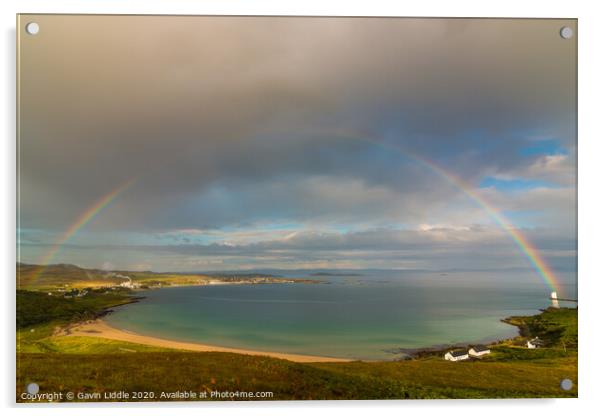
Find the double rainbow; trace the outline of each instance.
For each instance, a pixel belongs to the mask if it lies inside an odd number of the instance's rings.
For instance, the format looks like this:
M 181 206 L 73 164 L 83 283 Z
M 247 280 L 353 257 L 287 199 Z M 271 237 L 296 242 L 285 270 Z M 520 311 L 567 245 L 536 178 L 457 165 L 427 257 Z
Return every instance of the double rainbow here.
M 452 185 L 460 190 L 486 212 L 502 229 L 506 231 L 523 254 L 552 291 L 560 292 L 560 285 L 550 266 L 546 263 L 537 249 L 518 228 L 517 228 L 498 210 L 475 191 L 473 186 L 432 161 L 406 151 L 394 145 L 371 139 L 346 136 L 355 140 L 371 143 L 387 149 L 393 150 L 410 159 L 418 162 L 432 171 Z M 38 264 L 41 265 L 33 280 L 35 280 L 52 261 L 63 245 L 69 241 L 79 230 L 87 224 L 114 200 L 134 183 L 136 179 L 130 179 L 113 190 L 98 200 L 79 216 L 76 220 L 62 235 Z

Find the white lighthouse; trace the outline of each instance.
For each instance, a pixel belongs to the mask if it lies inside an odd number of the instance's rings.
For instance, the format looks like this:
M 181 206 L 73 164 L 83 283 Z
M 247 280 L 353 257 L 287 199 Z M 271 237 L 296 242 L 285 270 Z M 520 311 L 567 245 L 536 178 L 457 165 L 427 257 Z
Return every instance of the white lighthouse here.
M 559 308 L 558 296 L 556 291 L 552 291 L 550 297 L 550 298 L 552 301 L 552 307 L 555 308 Z

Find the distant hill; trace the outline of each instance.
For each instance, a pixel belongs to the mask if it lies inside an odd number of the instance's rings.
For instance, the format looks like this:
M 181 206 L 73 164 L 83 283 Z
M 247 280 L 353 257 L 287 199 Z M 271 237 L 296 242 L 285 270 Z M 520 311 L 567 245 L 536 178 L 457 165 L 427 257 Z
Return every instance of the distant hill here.
M 26 289 L 47 288 L 53 288 L 61 286 L 70 285 L 80 282 L 87 282 L 94 286 L 100 285 L 97 283 L 103 283 L 107 285 L 113 285 L 121 283 L 124 279 L 117 277 L 115 272 L 106 271 L 95 269 L 87 269 L 71 264 L 56 264 L 45 266 L 36 265 L 21 263 L 17 263 L 17 280 L 18 288 Z
M 44 266 L 21 263 L 17 263 L 17 288 L 29 290 L 53 290 L 69 288 L 83 288 L 88 287 L 93 288 L 114 286 L 126 283 L 130 283 L 137 288 L 156 287 L 180 285 L 197 285 L 208 284 L 212 282 L 243 283 L 280 283 L 284 282 L 305 283 L 318 283 L 318 280 L 298 279 L 292 279 L 266 274 L 253 273 L 249 274 L 224 274 L 214 273 L 210 274 L 194 273 L 189 274 L 181 273 L 158 273 L 147 271 L 138 271 L 87 269 L 71 264 L 56 264 Z

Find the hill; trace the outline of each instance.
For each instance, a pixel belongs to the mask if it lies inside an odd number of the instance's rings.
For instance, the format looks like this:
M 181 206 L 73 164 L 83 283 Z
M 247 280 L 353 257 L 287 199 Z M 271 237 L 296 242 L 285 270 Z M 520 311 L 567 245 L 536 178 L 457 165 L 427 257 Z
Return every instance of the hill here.
M 221 274 L 217 273 L 205 274 L 170 273 L 159 273 L 148 271 L 109 270 L 89 269 L 69 264 L 56 264 L 44 266 L 21 263 L 17 263 L 17 289 L 29 290 L 54 291 L 59 290 L 89 288 L 102 288 L 126 285 L 131 288 L 155 288 L 167 286 L 198 285 L 209 284 L 213 282 L 230 283 L 319 283 L 319 280 L 285 278 L 268 274 L 251 273 L 247 274 Z

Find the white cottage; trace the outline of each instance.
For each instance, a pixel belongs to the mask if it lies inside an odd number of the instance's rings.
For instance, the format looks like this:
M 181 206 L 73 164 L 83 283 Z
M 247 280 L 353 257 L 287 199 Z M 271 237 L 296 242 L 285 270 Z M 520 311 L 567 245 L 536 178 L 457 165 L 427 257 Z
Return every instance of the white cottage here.
M 469 355 L 467 351 L 465 350 L 459 350 L 455 351 L 449 351 L 444 355 L 444 359 L 450 361 L 459 361 L 469 359 Z
M 481 357 L 483 356 L 491 353 L 491 350 L 487 347 L 483 345 L 477 345 L 470 348 L 468 352 L 471 357 Z
M 540 339 L 537 337 L 536 337 L 526 342 L 528 343 L 525 345 L 530 349 L 540 348 L 540 347 L 544 346 L 544 342 Z

